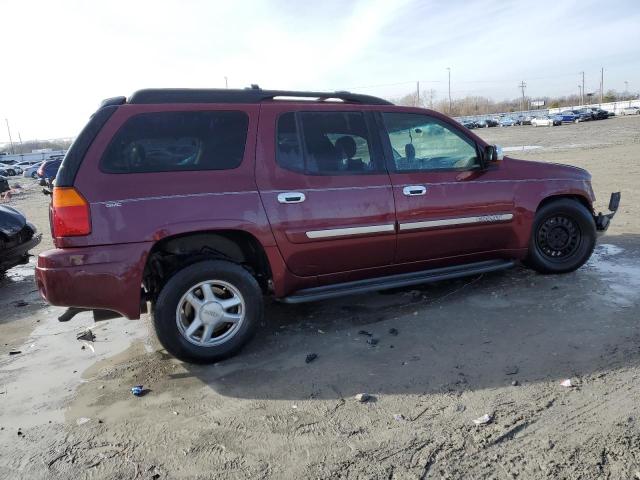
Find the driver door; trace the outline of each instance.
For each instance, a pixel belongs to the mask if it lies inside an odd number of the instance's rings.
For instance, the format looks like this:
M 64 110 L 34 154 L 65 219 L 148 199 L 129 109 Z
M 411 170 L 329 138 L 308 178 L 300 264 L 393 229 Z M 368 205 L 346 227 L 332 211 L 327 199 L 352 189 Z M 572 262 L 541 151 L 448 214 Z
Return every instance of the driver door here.
M 443 116 L 427 115 L 421 110 L 403 112 L 381 112 L 379 118 L 383 128 L 387 163 L 393 189 L 398 227 L 398 236 L 395 262 L 402 263 L 466 256 L 479 253 L 507 249 L 516 239 L 513 228 L 514 208 L 514 183 L 503 179 L 501 163 L 495 163 L 485 170 L 480 169 L 478 144 L 458 124 Z

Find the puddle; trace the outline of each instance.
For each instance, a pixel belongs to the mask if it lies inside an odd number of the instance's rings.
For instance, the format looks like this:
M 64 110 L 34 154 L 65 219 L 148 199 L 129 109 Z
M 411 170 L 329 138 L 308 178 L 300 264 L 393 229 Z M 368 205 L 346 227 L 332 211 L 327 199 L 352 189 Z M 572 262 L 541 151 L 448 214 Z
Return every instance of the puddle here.
M 18 427 L 26 428 L 54 422 L 64 422 L 65 410 L 77 387 L 85 381 L 82 377 L 83 372 L 97 362 L 115 355 L 125 350 L 134 343 L 150 339 L 147 324 L 144 320 L 133 321 L 121 318 L 95 324 L 90 312 L 81 313 L 68 323 L 57 322 L 57 316 L 64 312 L 63 308 L 49 307 L 34 314 L 40 323 L 31 334 L 25 345 L 11 348 L 23 353 L 0 359 L 2 410 L 0 414 L 0 421 L 6 432 L 13 434 Z M 83 342 L 76 340 L 76 333 L 90 327 L 96 336 L 96 341 L 90 344 L 92 348 L 82 350 Z
M 520 145 L 522 146 L 517 146 L 503 147 L 503 152 L 517 152 L 522 151 L 535 150 L 544 148 L 543 146 L 533 145 Z
M 586 263 L 586 267 L 597 271 L 603 278 L 611 291 L 603 295 L 605 300 L 610 303 L 620 306 L 628 307 L 633 305 L 637 302 L 640 295 L 640 264 L 636 263 L 630 263 L 630 259 L 626 257 L 619 257 L 625 250 L 613 244 L 602 244 L 597 246 L 589 261 Z

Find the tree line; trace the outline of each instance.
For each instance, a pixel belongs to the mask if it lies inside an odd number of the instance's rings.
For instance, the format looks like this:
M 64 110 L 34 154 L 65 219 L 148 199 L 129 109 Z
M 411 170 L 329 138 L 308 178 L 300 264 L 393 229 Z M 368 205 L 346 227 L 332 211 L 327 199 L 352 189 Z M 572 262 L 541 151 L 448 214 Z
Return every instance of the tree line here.
M 436 98 L 436 90 L 424 90 L 419 96 L 417 92 L 410 93 L 398 98 L 390 99 L 394 104 L 406 106 L 416 106 L 430 109 L 453 116 L 466 116 L 514 112 L 538 108 L 530 106 L 531 98 L 525 97 L 524 104 L 522 97 L 509 100 L 498 101 L 482 96 L 469 96 L 452 100 L 451 109 L 447 98 Z M 545 101 L 544 106 L 539 108 L 558 108 L 582 104 L 578 94 L 558 97 L 538 97 L 534 99 Z M 631 95 L 612 90 L 608 90 L 603 96 L 603 103 L 633 99 L 638 98 L 638 94 Z M 585 98 L 585 104 L 599 103 L 599 95 L 593 95 Z

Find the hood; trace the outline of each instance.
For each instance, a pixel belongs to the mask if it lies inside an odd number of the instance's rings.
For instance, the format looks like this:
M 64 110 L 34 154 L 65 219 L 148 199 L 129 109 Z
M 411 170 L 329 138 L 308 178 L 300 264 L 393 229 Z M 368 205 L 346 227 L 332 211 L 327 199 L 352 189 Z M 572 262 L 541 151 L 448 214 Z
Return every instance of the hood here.
M 515 159 L 510 157 L 505 157 L 506 163 L 511 171 L 520 178 L 543 179 L 549 178 L 585 181 L 591 181 L 591 175 L 587 170 L 569 165 L 556 163 L 531 161 Z
M 14 208 L 0 205 L 0 233 L 10 237 L 19 232 L 26 224 L 26 219 L 24 215 Z

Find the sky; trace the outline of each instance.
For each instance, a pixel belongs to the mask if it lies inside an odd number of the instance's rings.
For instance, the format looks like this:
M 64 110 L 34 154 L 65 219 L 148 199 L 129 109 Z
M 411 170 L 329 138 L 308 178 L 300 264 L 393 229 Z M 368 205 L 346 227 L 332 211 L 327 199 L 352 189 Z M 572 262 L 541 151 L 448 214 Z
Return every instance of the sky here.
M 483 0 L 325 0 L 313 2 L 285 0 L 257 1 L 148 1 L 0 0 L 0 33 L 2 64 L 0 71 L 0 122 L 8 118 L 14 139 L 44 139 L 76 136 L 103 98 L 134 93 L 137 89 L 153 87 L 223 88 L 227 77 L 229 88 L 243 88 L 255 82 L 263 88 L 313 90 L 347 90 L 392 98 L 414 91 L 419 80 L 421 90 L 434 89 L 436 98 L 446 98 L 449 66 L 453 99 L 476 94 L 500 100 L 520 96 L 519 83 L 525 80 L 527 97 L 576 94 L 584 70 L 586 92 L 599 90 L 600 68 L 604 66 L 605 88 L 623 91 L 627 80 L 630 91 L 640 91 L 640 1 L 545 0 L 523 1 Z M 0 125 L 0 144 L 8 141 L 6 125 Z

